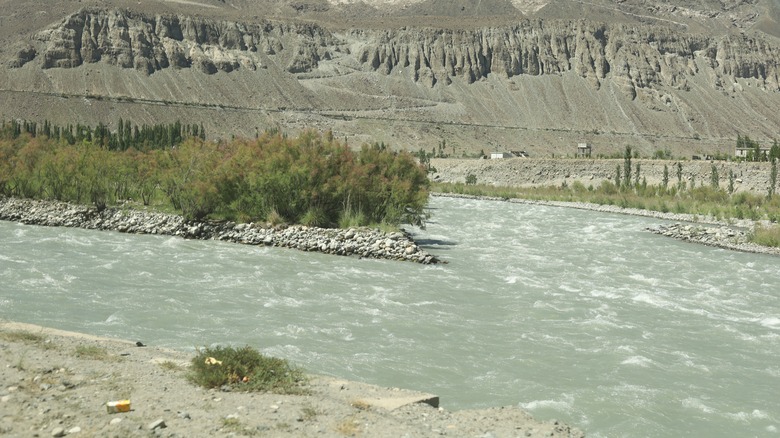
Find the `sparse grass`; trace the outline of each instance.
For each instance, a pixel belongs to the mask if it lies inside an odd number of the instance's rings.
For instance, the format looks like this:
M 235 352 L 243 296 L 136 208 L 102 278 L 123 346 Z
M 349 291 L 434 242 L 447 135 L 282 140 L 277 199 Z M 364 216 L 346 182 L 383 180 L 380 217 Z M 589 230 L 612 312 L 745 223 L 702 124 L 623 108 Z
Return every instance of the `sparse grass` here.
M 391 233 L 398 232 L 402 229 L 397 225 L 394 224 L 383 222 L 382 223 L 374 225 L 369 225 L 369 227 L 374 228 L 376 228 L 383 232 L 387 233 Z
M 242 425 L 239 419 L 230 417 L 231 418 L 222 418 L 222 428 L 230 432 L 240 432 L 242 429 Z
M 750 242 L 760 245 L 774 247 L 780 247 L 780 225 L 776 224 L 769 226 L 756 226 L 750 238 Z
M 235 434 L 245 436 L 258 436 L 260 433 L 260 431 L 246 426 L 237 418 L 230 417 L 222 419 L 222 428 L 224 432 L 227 432 L 233 435 Z
M 285 224 L 286 222 L 285 218 L 274 208 L 268 214 L 266 218 L 266 220 L 270 225 L 275 226 Z
M 104 372 L 96 371 L 90 374 L 91 378 L 102 383 L 100 385 L 112 395 L 111 399 L 117 400 L 128 399 L 132 399 L 135 389 L 135 385 L 119 372 L 113 372 L 107 376 Z
M 371 405 L 366 401 L 365 400 L 357 399 L 358 400 L 354 400 L 349 404 L 353 407 L 358 410 L 363 411 L 370 409 Z
M 218 388 L 228 384 L 237 390 L 252 391 L 261 391 L 285 394 L 301 394 L 306 392 L 304 387 L 306 380 L 303 371 L 290 365 L 286 360 L 264 356 L 256 350 L 248 346 L 242 348 L 224 347 L 218 347 L 199 350 L 197 355 L 192 359 L 192 371 L 189 377 L 193 383 L 208 388 Z
M 164 369 L 168 371 L 182 371 L 186 368 L 185 367 L 173 361 L 167 360 L 165 361 L 160 363 L 159 366 Z
M 355 211 L 349 209 L 342 212 L 339 222 L 339 227 L 344 229 L 360 227 L 366 225 L 366 219 L 365 215 L 361 212 Z
M 0 338 L 9 342 L 21 342 L 31 344 L 44 344 L 47 338 L 43 335 L 21 330 L 15 330 L 13 331 L 6 331 L 0 332 Z
M 15 366 L 15 368 L 19 370 L 20 371 L 24 371 L 26 370 L 25 359 L 25 355 L 23 354 L 21 354 Z
M 275 425 L 276 429 L 278 429 L 284 431 L 289 432 L 292 428 L 289 423 L 281 422 Z
M 314 408 L 315 407 L 310 406 L 306 406 L 302 409 L 301 418 L 305 421 L 310 421 L 317 417 L 317 416 L 321 414 L 322 413 Z
M 336 426 L 336 431 L 341 434 L 347 436 L 353 436 L 358 435 L 361 431 L 360 426 L 360 422 L 355 415 L 341 420 Z
M 308 209 L 304 215 L 300 220 L 300 224 L 312 227 L 325 227 L 329 225 L 327 222 L 328 220 L 327 216 L 324 210 L 320 208 L 313 207 Z
M 117 358 L 110 356 L 108 352 L 105 348 L 97 346 L 89 345 L 80 345 L 75 348 L 74 352 L 76 357 L 88 359 L 105 361 L 112 360 L 117 360 Z

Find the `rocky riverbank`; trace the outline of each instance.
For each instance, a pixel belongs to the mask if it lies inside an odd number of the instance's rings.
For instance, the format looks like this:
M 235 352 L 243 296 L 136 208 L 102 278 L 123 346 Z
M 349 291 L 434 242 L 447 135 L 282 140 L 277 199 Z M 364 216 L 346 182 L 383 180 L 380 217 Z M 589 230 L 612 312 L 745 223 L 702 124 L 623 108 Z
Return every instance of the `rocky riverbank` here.
M 691 242 L 727 249 L 745 252 L 769 254 L 774 255 L 780 255 L 780 248 L 773 248 L 757 245 L 749 242 L 749 235 L 747 231 L 724 226 L 718 226 L 710 227 L 692 224 L 677 223 L 669 225 L 660 225 L 646 229 L 653 233 L 674 238 L 679 240 Z
M 73 227 L 98 230 L 107 230 L 128 233 L 168 235 L 191 239 L 216 240 L 247 244 L 280 247 L 337 255 L 405 261 L 427 264 L 439 263 L 439 259 L 420 248 L 407 233 L 398 232 L 389 233 L 367 228 L 331 229 L 302 226 L 272 227 L 254 223 L 214 222 L 187 222 L 179 215 L 129 208 L 107 208 L 100 211 L 93 207 L 61 202 L 11 198 L 0 198 L 0 220 L 14 221 L 33 225 Z

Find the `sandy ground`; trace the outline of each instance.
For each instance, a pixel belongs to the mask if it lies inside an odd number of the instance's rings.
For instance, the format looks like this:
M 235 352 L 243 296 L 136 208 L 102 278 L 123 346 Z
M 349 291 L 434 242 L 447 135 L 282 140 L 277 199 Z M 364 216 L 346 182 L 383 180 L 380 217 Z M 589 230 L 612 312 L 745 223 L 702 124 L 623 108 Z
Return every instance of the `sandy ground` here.
M 434 395 L 396 388 L 386 388 L 324 376 L 311 376 L 308 395 L 284 395 L 207 390 L 195 386 L 186 379 L 192 354 L 149 346 L 137 347 L 134 341 L 113 340 L 0 320 L 0 435 L 11 437 L 47 437 L 51 436 L 118 437 L 159 436 L 163 437 L 242 436 L 285 437 L 289 436 L 348 437 L 582 437 L 584 433 L 558 422 L 537 422 L 518 407 L 500 407 L 478 410 L 451 411 L 434 407 L 440 400 Z M 106 402 L 129 398 L 132 411 L 124 413 L 107 413 Z

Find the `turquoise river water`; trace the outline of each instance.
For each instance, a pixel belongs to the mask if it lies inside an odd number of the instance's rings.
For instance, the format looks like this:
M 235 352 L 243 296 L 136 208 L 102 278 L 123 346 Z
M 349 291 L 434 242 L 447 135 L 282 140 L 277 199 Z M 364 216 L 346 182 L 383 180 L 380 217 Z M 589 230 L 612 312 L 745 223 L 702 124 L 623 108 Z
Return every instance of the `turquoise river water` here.
M 432 221 L 425 230 L 414 230 L 415 238 L 429 251 L 450 263 L 434 266 L 322 255 L 275 248 L 62 228 L 45 228 L 0 221 L 0 318 L 185 350 L 212 344 L 251 345 L 270 355 L 286 358 L 309 371 L 387 386 L 405 387 L 438 394 L 447 410 L 516 404 L 541 419 L 559 419 L 585 430 L 590 437 L 729 437 L 780 436 L 780 257 L 740 253 L 675 241 L 643 230 L 659 220 L 561 208 L 464 199 L 435 198 L 431 200 Z

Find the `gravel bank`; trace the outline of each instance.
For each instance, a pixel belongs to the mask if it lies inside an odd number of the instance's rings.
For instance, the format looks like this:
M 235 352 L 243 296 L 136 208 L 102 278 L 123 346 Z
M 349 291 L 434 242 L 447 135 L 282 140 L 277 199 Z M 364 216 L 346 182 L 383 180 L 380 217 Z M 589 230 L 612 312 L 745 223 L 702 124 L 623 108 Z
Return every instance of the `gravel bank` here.
M 474 410 L 452 411 L 437 407 L 438 396 L 397 388 L 386 388 L 324 376 L 311 376 L 308 395 L 282 395 L 209 390 L 194 386 L 185 378 L 193 355 L 149 346 L 137 347 L 135 342 L 107 339 L 24 324 L 0 321 L 0 356 L 6 364 L 0 368 L 0 435 L 8 437 L 217 437 L 257 436 L 268 437 L 334 437 L 357 436 L 385 438 L 446 436 L 456 437 L 584 437 L 582 432 L 556 421 L 538 422 L 516 406 Z M 131 412 L 108 414 L 106 407 L 107 401 L 130 399 Z
M 624 159 L 563 159 L 511 158 L 507 159 L 431 159 L 431 165 L 437 170 L 430 176 L 434 181 L 441 182 L 464 183 L 467 175 L 475 175 L 478 183 L 499 186 L 521 187 L 544 186 L 558 186 L 580 182 L 586 187 L 590 186 L 597 187 L 604 181 L 614 181 L 617 167 L 623 168 Z M 730 172 L 734 174 L 734 189 L 738 192 L 742 191 L 766 195 L 769 187 L 771 167 L 770 163 L 711 161 L 679 161 L 682 167 L 681 179 L 688 186 L 694 185 L 710 184 L 713 165 L 717 171 L 720 188 L 728 189 Z M 646 178 L 648 185 L 658 185 L 662 183 L 665 165 L 669 174 L 669 185 L 677 184 L 677 161 L 641 159 L 633 159 L 631 172 L 635 172 L 635 166 L 640 164 L 640 181 Z
M 177 236 L 190 239 L 219 240 L 245 244 L 281 247 L 339 255 L 415 262 L 425 264 L 434 264 L 439 262 L 438 258 L 421 249 L 407 234 L 400 232 L 388 233 L 373 229 L 331 229 L 301 226 L 277 227 L 267 227 L 260 224 L 224 222 L 186 222 L 182 216 L 127 208 L 107 208 L 101 211 L 91 207 L 60 202 L 10 198 L 0 198 L 0 219 L 36 225 L 73 227 L 141 234 L 153 234 Z

